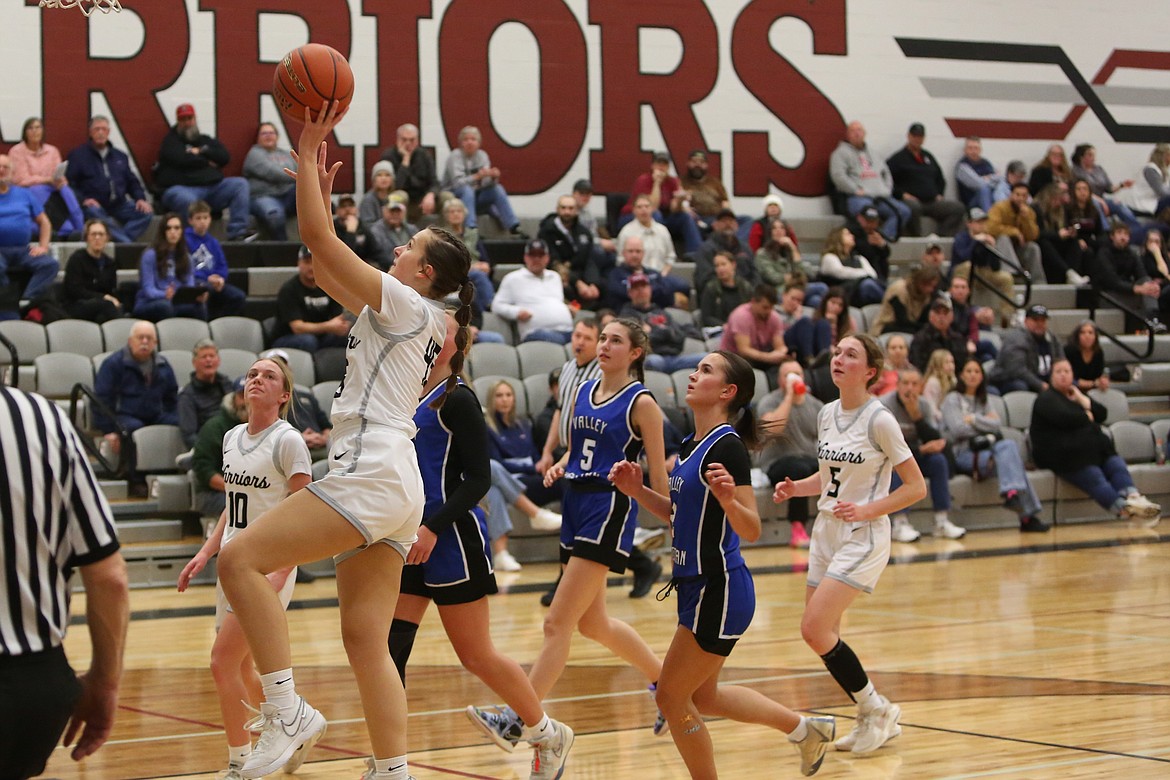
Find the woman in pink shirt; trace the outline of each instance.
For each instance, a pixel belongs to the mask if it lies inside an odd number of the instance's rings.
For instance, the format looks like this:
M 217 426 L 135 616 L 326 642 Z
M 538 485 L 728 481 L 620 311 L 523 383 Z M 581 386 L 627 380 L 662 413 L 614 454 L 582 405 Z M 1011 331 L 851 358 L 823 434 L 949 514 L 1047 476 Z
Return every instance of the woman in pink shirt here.
M 62 157 L 57 147 L 44 142 L 44 126 L 40 117 L 32 117 L 26 120 L 22 128 L 22 140 L 9 151 L 13 169 L 13 184 L 29 189 L 39 206 L 47 209 L 47 216 L 57 228 L 57 235 L 63 236 L 82 231 L 85 220 L 79 204 L 64 175 L 55 175 L 57 167 L 62 163 Z

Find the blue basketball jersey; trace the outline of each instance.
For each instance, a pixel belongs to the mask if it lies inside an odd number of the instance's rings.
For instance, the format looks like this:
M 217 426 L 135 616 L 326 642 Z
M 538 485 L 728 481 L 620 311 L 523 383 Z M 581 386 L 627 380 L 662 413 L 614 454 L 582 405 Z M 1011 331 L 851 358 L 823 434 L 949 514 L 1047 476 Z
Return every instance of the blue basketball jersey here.
M 565 471 L 565 478 L 571 481 L 607 482 L 612 465 L 624 460 L 636 461 L 643 449 L 642 438 L 633 431 L 632 410 L 637 397 L 649 391 L 640 382 L 632 381 L 612 397 L 601 403 L 594 403 L 594 395 L 601 379 L 586 381 L 578 388 L 570 422 L 570 453 Z
M 419 401 L 413 420 L 417 430 L 414 440 L 414 444 L 424 487 L 425 501 L 423 513 L 424 518 L 433 516 L 447 502 L 449 490 L 453 490 L 462 480 L 463 466 L 452 458 L 452 433 L 444 424 L 438 411 L 431 408 L 431 403 L 444 392 L 446 382 L 442 382 Z M 461 380 L 455 391 L 471 392 Z
M 745 565 L 740 550 L 740 539 L 729 523 L 722 507 L 709 488 L 705 475 L 710 462 L 721 462 L 731 470 L 726 458 L 718 459 L 710 457 L 712 448 L 727 437 L 733 437 L 721 449 L 734 446 L 743 451 L 744 461 L 748 457 L 746 449 L 731 425 L 723 424 L 714 428 L 700 441 L 694 443 L 692 436 L 685 442 L 669 478 L 671 504 L 673 577 L 688 577 L 727 571 Z

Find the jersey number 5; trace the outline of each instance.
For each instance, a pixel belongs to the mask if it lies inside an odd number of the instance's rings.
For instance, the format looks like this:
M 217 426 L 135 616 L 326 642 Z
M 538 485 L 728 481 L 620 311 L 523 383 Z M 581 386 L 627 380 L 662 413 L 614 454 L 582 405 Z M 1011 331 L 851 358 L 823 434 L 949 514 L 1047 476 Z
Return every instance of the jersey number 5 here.
M 248 525 L 247 512 L 248 494 L 241 492 L 230 492 L 227 497 L 227 503 L 229 515 L 228 519 L 228 523 L 230 527 L 243 530 Z
M 594 449 L 597 443 L 595 439 L 585 438 L 582 444 L 582 456 L 580 462 L 580 467 L 583 471 L 587 471 L 591 470 L 594 453 Z
M 838 493 L 841 485 L 837 478 L 842 469 L 839 467 L 830 467 L 830 480 L 829 487 L 826 493 L 826 497 L 834 498 L 838 497 Z

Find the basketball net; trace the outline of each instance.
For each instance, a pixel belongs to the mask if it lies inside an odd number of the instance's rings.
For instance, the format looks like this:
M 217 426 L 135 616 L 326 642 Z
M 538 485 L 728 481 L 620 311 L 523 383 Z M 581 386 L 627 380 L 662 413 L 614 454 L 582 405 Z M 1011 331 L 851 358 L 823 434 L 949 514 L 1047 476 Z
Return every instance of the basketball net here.
M 87 18 L 96 9 L 103 13 L 118 12 L 122 10 L 119 0 L 40 0 L 39 7 L 50 9 L 78 7 Z

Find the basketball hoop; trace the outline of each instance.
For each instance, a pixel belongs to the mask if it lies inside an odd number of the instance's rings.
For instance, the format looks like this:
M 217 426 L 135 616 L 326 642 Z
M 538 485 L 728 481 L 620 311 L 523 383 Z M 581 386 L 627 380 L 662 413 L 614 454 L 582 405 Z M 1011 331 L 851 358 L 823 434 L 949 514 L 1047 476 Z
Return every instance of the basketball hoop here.
M 95 9 L 107 14 L 113 11 L 119 13 L 122 9 L 119 0 L 40 0 L 39 7 L 50 9 L 78 7 L 87 18 Z

